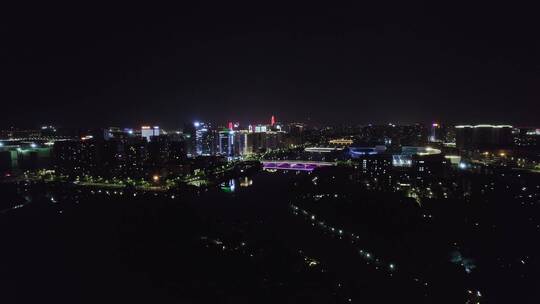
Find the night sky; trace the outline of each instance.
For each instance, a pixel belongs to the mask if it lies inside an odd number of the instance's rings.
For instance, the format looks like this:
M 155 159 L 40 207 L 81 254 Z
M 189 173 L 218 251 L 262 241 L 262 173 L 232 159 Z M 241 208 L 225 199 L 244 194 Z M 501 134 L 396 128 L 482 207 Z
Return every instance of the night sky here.
M 16 125 L 29 126 L 49 123 L 64 126 L 138 126 L 144 123 L 158 123 L 167 127 L 176 127 L 193 120 L 256 122 L 267 121 L 273 113 L 281 120 L 355 124 L 395 122 L 400 123 L 443 121 L 451 123 L 511 123 L 517 125 L 539 125 L 540 78 L 539 74 L 540 24 L 536 8 L 500 6 L 491 1 L 479 6 L 459 6 L 453 2 L 433 7 L 385 2 L 376 7 L 363 4 L 339 6 L 328 0 L 324 6 L 311 2 L 299 4 L 254 1 L 250 4 L 214 3 L 202 0 L 199 5 L 155 8 L 129 5 L 113 7 L 71 6 L 28 6 L 7 9 L 2 13 L 0 33 L 2 126 Z

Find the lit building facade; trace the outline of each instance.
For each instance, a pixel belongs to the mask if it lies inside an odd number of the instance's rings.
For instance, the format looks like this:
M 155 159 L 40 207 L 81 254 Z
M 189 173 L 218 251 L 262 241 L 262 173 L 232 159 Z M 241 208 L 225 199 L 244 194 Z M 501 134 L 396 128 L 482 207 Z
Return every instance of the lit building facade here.
M 461 149 L 473 149 L 492 148 L 507 147 L 513 144 L 513 137 L 512 133 L 513 127 L 509 125 L 491 125 L 483 124 L 481 125 L 461 125 L 455 126 L 456 132 L 456 146 Z
M 151 126 L 143 126 L 141 129 L 141 136 L 144 138 L 149 142 L 151 137 L 154 136 L 159 136 L 160 134 L 160 128 L 157 126 L 149 127 Z
M 196 155 L 212 155 L 216 153 L 216 144 L 217 140 L 216 131 L 212 129 L 211 125 L 207 123 L 199 122 L 194 122 L 195 134 L 195 151 Z

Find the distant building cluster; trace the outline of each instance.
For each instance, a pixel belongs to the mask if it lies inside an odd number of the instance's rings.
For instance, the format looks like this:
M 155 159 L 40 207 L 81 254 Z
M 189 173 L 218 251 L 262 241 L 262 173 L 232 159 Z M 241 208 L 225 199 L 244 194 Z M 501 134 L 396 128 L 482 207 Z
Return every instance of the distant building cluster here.
M 301 145 L 303 141 L 301 136 L 302 132 L 303 124 L 291 124 L 285 125 L 277 122 L 273 115 L 269 124 L 250 124 L 243 127 L 238 123 L 229 122 L 226 126 L 215 126 L 210 123 L 197 121 L 190 125 L 185 126 L 183 133 L 186 135 L 188 147 L 188 154 L 191 156 L 206 156 L 217 155 L 229 158 L 238 158 L 273 150 L 291 147 Z
M 485 124 L 481 125 L 461 125 L 455 126 L 456 132 L 456 146 L 461 149 L 490 148 L 509 147 L 513 141 L 513 127 L 509 125 L 490 125 Z
M 181 173 L 184 168 L 184 162 L 186 158 L 186 145 L 183 136 L 177 133 L 165 134 L 159 134 L 159 127 L 143 127 L 140 132 L 127 129 L 110 128 L 103 131 L 98 130 L 92 135 L 88 135 L 74 140 L 55 142 L 53 150 L 55 169 L 61 174 L 80 176 L 86 175 L 112 177 L 146 178 L 150 174 L 167 169 L 167 173 Z
M 180 175 L 211 164 L 244 159 L 251 157 L 278 160 L 287 159 L 328 162 L 353 161 L 358 164 L 366 171 L 384 173 L 391 167 L 395 170 L 409 168 L 429 174 L 446 166 L 453 166 L 460 169 L 472 168 L 479 163 L 531 169 L 537 169 L 540 163 L 540 129 L 487 124 L 450 126 L 441 123 L 404 125 L 395 124 L 351 126 L 320 126 L 301 123 L 281 123 L 272 115 L 268 123 L 242 124 L 235 122 L 220 124 L 202 121 L 188 123 L 180 130 L 172 130 L 153 125 L 145 125 L 134 128 L 123 128 L 113 127 L 89 130 L 65 129 L 47 125 L 37 129 L 26 130 L 14 128 L 0 131 L 0 170 L 9 174 L 13 172 L 43 168 L 54 168 L 58 173 L 74 176 L 86 175 L 112 177 L 147 178 L 152 175 Z

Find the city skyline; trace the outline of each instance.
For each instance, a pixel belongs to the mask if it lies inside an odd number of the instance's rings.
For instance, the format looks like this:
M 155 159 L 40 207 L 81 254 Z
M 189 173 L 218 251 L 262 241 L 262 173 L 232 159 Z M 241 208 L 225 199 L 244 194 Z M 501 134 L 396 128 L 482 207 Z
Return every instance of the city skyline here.
M 348 304 L 357 303 L 539 303 L 540 247 L 535 241 L 540 237 L 540 42 L 538 8 L 521 4 L 434 2 L 417 4 L 405 1 L 291 2 L 178 1 L 171 7 L 146 2 L 122 4 L 9 2 L 0 21 L 0 111 L 0 224 L 2 235 L 0 286 L 2 303 L 272 303 Z
M 137 130 L 148 128 L 159 128 L 169 131 L 182 131 L 188 126 L 200 124 L 204 123 L 211 124 L 213 128 L 217 128 L 232 129 L 230 124 L 234 124 L 234 129 L 243 130 L 247 130 L 252 127 L 259 126 L 266 126 L 296 124 L 302 124 L 311 128 L 333 128 L 354 127 L 385 126 L 409 126 L 418 125 L 426 127 L 442 125 L 450 127 L 494 125 L 509 126 L 515 128 L 539 128 L 540 123 L 535 125 L 522 123 L 510 124 L 505 122 L 495 121 L 468 121 L 460 123 L 450 123 L 445 121 L 435 120 L 423 122 L 418 121 L 403 123 L 399 121 L 368 122 L 362 123 L 340 122 L 342 123 L 330 123 L 318 121 L 306 120 L 278 120 L 274 114 L 265 119 L 254 119 L 243 121 L 233 119 L 229 120 L 216 120 L 196 119 L 189 121 L 179 121 L 168 124 L 164 124 L 159 121 L 151 121 L 145 120 L 131 124 L 107 124 L 103 125 L 95 124 L 76 124 L 70 125 L 50 123 L 37 123 L 33 122 L 24 124 L 0 125 L 0 130 L 6 131 L 11 130 L 34 130 L 54 128 L 56 130 L 78 130 L 80 131 L 113 128 L 117 128 Z M 275 119 L 275 123 L 272 123 L 272 119 Z

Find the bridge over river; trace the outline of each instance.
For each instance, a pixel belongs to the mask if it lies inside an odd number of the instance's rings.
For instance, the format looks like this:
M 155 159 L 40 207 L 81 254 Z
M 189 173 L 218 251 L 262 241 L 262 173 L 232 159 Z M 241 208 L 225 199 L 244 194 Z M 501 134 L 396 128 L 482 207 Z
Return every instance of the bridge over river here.
M 261 162 L 263 165 L 263 169 L 285 170 L 306 171 L 312 171 L 317 168 L 322 167 L 333 166 L 337 164 L 334 162 L 311 161 L 297 160 L 262 160 Z

